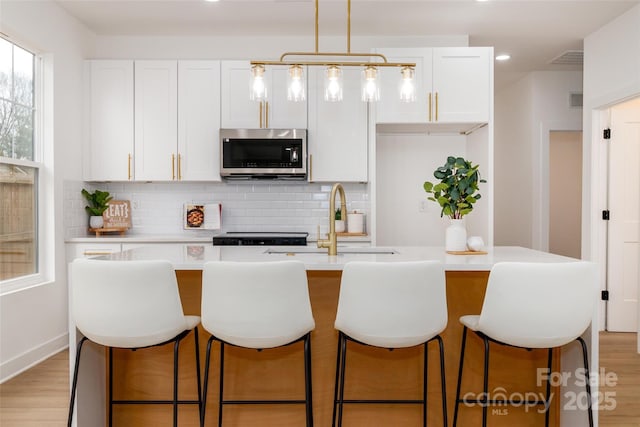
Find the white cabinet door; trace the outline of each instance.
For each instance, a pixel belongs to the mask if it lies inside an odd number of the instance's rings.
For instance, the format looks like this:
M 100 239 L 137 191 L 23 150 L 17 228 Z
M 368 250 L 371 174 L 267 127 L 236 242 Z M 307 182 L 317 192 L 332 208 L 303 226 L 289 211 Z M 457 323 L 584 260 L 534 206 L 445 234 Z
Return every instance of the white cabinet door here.
M 368 178 L 368 156 L 367 143 L 368 119 L 367 104 L 360 99 L 360 70 L 353 68 L 343 68 L 343 100 L 339 102 L 328 102 L 324 100 L 324 92 L 323 69 L 310 69 L 309 78 L 309 116 L 308 139 L 310 157 L 309 162 L 310 167 L 309 180 L 316 182 L 366 182 Z
M 265 75 L 265 83 L 267 90 L 267 100 L 262 102 L 250 101 L 250 75 L 251 66 L 249 61 L 221 61 L 221 128 L 307 128 L 307 102 L 292 102 L 287 99 L 287 67 L 268 66 Z
M 454 48 L 433 48 L 433 91 L 436 98 L 434 121 L 452 123 L 472 122 L 483 123 L 489 121 L 489 116 L 491 92 L 491 71 L 492 49 L 483 47 L 458 47 Z
M 392 48 L 390 49 L 377 49 L 376 52 L 384 55 L 389 62 L 406 63 L 415 63 L 415 90 L 416 98 L 414 102 L 400 102 L 401 69 L 394 67 L 380 67 L 380 99 L 376 104 L 376 123 L 424 123 L 429 121 L 429 94 L 431 90 L 432 56 L 432 48 Z
M 178 66 L 178 138 L 177 179 L 185 181 L 220 181 L 220 147 L 219 140 L 220 118 L 220 61 L 179 61 Z
M 124 181 L 133 179 L 134 129 L 134 66 L 133 61 L 123 60 L 97 60 L 85 62 L 85 71 L 87 94 L 86 104 L 88 144 L 84 159 L 84 178 L 88 181 Z
M 67 262 L 70 262 L 77 258 L 89 258 L 108 255 L 120 252 L 121 250 L 121 243 L 71 243 L 66 245 L 67 257 Z
M 265 114 L 266 120 L 265 127 L 269 128 L 298 129 L 303 129 L 307 128 L 307 101 L 292 102 L 288 100 L 287 85 L 288 67 L 272 66 L 267 69 L 268 79 L 268 99 L 265 105 Z M 305 76 L 307 76 L 307 70 L 305 67 Z
M 176 179 L 177 175 L 176 153 L 177 143 L 177 61 L 135 61 L 135 158 L 136 180 L 149 181 L 153 180 L 166 181 Z
M 378 49 L 377 52 L 385 55 L 390 62 L 403 62 L 416 63 L 416 101 L 412 103 L 404 103 L 399 100 L 399 91 L 400 77 L 397 69 L 388 67 L 381 70 L 381 99 L 376 106 L 376 123 L 488 123 L 492 92 L 492 48 L 482 47 L 454 47 L 452 48 L 400 48 Z
M 258 128 L 262 127 L 262 122 L 261 117 L 263 104 L 250 100 L 250 65 L 249 61 L 221 61 L 221 128 Z

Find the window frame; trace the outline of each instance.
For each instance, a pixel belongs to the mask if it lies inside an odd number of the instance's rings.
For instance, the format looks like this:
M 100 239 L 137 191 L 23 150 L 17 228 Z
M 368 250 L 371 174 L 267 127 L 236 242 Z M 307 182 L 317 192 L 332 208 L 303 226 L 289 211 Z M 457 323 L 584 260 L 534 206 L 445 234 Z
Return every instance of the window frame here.
M 49 150 L 45 150 L 44 143 L 45 127 L 45 109 L 50 110 L 50 106 L 45 106 L 45 94 L 52 94 L 52 90 L 46 92 L 45 81 L 45 73 L 51 73 L 45 68 L 50 68 L 47 59 L 36 51 L 8 37 L 2 37 L 10 43 L 34 54 L 33 76 L 33 160 L 11 158 L 0 156 L 0 163 L 9 165 L 29 167 L 36 170 L 35 191 L 36 214 L 35 223 L 35 242 L 36 272 L 0 281 L 0 296 L 36 286 L 52 283 L 53 275 L 53 235 L 54 220 L 48 220 L 44 214 L 45 206 L 53 206 L 53 192 L 44 190 L 53 190 L 53 182 L 52 163 L 53 147 Z M 52 133 L 53 129 L 50 125 L 48 130 Z M 52 144 L 53 138 L 47 138 Z M 47 193 L 52 193 L 48 197 Z

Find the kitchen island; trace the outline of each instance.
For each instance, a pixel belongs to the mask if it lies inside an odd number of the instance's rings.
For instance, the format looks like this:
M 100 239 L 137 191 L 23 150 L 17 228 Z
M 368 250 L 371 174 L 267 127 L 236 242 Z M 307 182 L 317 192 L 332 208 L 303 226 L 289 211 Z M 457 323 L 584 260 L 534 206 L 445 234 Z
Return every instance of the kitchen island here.
M 293 259 L 302 261 L 307 268 L 311 301 L 316 327 L 312 334 L 312 360 L 314 420 L 316 426 L 330 426 L 336 358 L 337 332 L 333 327 L 337 305 L 341 270 L 347 261 L 393 262 L 419 260 L 439 260 L 445 264 L 447 286 L 448 326 L 442 335 L 444 340 L 449 416 L 452 417 L 462 328 L 457 319 L 462 315 L 480 313 L 489 272 L 495 263 L 506 261 L 552 262 L 573 262 L 573 259 L 518 247 L 491 247 L 486 255 L 449 255 L 440 247 L 382 247 L 340 248 L 336 257 L 314 247 L 249 247 L 177 244 L 143 247 L 104 257 L 116 260 L 138 260 L 163 259 L 170 261 L 175 267 L 185 314 L 200 314 L 202 265 L 211 261 L 261 261 Z M 304 394 L 301 350 L 296 346 L 260 351 L 228 348 L 225 360 L 225 397 L 230 399 L 299 398 Z M 355 394 L 360 398 L 419 398 L 421 393 L 422 348 L 389 351 L 354 345 L 349 353 L 347 376 L 359 379 L 347 382 L 346 397 Z M 132 351 L 114 351 L 114 398 L 164 399 L 171 394 L 172 349 L 168 347 Z M 537 368 L 546 367 L 546 350 L 529 351 L 492 345 L 489 391 L 507 393 L 544 392 L 545 383 L 539 381 Z M 79 385 L 78 426 L 104 426 L 106 388 L 104 350 L 83 353 L 83 369 L 97 369 L 99 374 Z M 243 406 L 225 408 L 225 426 L 304 426 L 304 409 L 299 405 Z M 350 426 L 392 425 L 421 425 L 420 405 L 350 405 L 345 408 L 344 423 Z M 162 420 L 171 420 L 171 407 L 127 405 L 114 407 L 114 425 L 123 426 L 145 425 L 164 425 Z M 540 426 L 543 416 L 534 408 L 500 406 L 490 411 L 490 425 L 495 426 Z M 481 392 L 482 342 L 474 336 L 468 340 L 463 392 Z M 429 425 L 442 425 L 437 350 L 430 345 L 429 355 L 428 416 Z M 180 399 L 195 399 L 193 356 L 193 337 L 189 337 L 181 345 L 180 364 Z M 561 390 L 553 388 L 552 425 L 584 425 L 587 412 L 564 409 L 560 402 Z M 216 425 L 218 345 L 212 349 L 212 375 L 209 389 L 207 425 Z M 475 425 L 480 421 L 481 407 L 462 407 L 458 426 Z M 562 370 L 572 372 L 580 365 L 580 352 L 568 347 L 562 354 Z M 180 426 L 198 426 L 197 408 L 185 406 L 180 408 Z M 71 358 L 75 355 L 76 330 L 71 324 Z M 201 350 L 203 354 L 208 333 L 201 331 Z M 597 349 L 590 330 L 585 338 Z M 556 357 L 555 371 L 560 369 L 560 358 Z

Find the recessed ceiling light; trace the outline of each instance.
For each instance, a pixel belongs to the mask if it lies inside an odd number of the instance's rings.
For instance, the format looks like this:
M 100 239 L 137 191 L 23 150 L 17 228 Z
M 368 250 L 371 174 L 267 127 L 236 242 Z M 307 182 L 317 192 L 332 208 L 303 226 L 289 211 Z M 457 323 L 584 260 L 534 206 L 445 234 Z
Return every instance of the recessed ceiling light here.
M 205 0 L 203 1 L 210 2 L 217 2 L 220 0 Z
M 500 54 L 495 57 L 495 59 L 498 61 L 505 61 L 510 59 L 511 58 L 509 54 Z

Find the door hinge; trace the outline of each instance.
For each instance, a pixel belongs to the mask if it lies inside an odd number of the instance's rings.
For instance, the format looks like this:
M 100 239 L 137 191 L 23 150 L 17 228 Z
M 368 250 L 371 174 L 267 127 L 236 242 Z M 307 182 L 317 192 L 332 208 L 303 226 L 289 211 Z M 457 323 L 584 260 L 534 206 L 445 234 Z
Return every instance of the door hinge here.
M 602 219 L 605 220 L 610 220 L 610 211 L 608 210 L 603 210 L 602 213 Z
M 605 129 L 604 129 L 603 133 L 603 137 L 606 141 L 607 140 L 611 139 L 611 129 L 609 128 Z
M 601 300 L 606 301 L 610 300 L 609 299 L 609 292 L 608 290 L 605 290 L 601 291 Z

